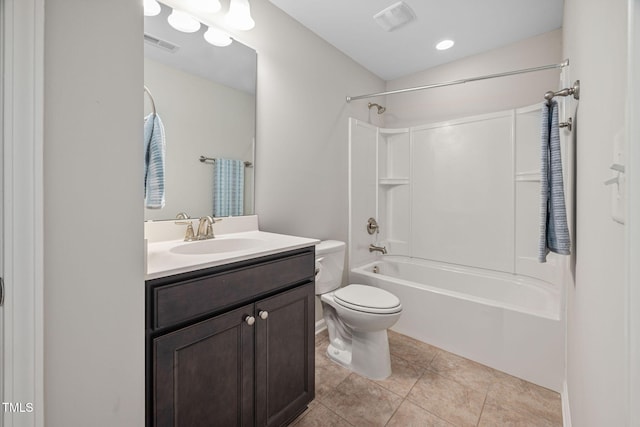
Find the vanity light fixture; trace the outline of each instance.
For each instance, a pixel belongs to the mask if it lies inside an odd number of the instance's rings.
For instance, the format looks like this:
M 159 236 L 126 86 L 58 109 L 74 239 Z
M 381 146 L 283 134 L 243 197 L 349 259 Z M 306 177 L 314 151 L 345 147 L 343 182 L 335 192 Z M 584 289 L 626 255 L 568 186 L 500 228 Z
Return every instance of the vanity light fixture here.
M 252 29 L 255 25 L 255 21 L 251 18 L 249 0 L 230 0 L 229 10 L 225 16 L 225 20 L 226 24 L 235 29 L 244 31 Z
M 222 47 L 226 47 L 232 43 L 232 39 L 228 34 L 221 30 L 212 26 L 211 25 L 205 33 L 204 32 L 204 37 L 207 42 L 215 46 Z
M 144 12 L 144 16 L 154 16 L 158 15 L 161 11 L 161 7 L 157 0 L 143 0 Z
M 221 4 L 219 0 L 190 0 L 190 2 L 194 8 L 202 12 L 209 13 L 214 13 L 218 12 L 221 8 Z
M 187 13 L 173 8 L 172 12 L 167 19 L 169 24 L 174 28 L 182 32 L 189 33 L 197 32 L 200 28 L 200 22 Z
M 446 50 L 452 47 L 455 43 L 453 40 L 446 39 L 441 41 L 435 46 L 437 50 Z

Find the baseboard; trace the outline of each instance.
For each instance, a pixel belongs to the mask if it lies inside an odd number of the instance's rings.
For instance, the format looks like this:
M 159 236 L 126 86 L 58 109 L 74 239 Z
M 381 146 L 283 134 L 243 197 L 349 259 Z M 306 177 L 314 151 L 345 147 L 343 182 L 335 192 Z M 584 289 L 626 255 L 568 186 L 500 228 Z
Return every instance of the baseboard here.
M 568 391 L 568 386 L 566 380 L 563 383 L 563 389 L 561 393 L 562 412 L 563 416 L 563 427 L 571 427 L 572 425 L 571 420 L 569 400 Z
M 322 320 L 318 320 L 315 324 L 315 333 L 316 335 L 326 329 L 326 325 L 324 319 L 320 319 Z

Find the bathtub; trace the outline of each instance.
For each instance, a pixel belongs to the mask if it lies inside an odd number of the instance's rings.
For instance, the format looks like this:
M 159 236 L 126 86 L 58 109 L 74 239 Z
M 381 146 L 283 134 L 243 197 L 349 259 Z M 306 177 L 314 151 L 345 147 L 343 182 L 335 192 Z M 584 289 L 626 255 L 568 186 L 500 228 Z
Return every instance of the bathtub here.
M 533 278 L 412 258 L 395 256 L 383 256 L 380 261 L 351 269 L 349 282 L 375 286 L 393 293 L 399 298 L 403 306 L 403 312 L 393 330 L 496 369 L 556 391 L 561 392 L 564 373 L 564 325 L 561 308 L 562 295 L 557 287 Z

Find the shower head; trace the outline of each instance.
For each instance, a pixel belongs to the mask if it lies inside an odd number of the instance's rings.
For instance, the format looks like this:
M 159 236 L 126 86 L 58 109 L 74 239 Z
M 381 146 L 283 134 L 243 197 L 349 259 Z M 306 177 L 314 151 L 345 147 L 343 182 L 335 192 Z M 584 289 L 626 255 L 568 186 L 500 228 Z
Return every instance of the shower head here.
M 386 109 L 386 108 L 378 104 L 374 103 L 368 103 L 368 108 L 370 109 L 373 107 L 377 107 L 377 113 L 380 114 L 384 113 Z

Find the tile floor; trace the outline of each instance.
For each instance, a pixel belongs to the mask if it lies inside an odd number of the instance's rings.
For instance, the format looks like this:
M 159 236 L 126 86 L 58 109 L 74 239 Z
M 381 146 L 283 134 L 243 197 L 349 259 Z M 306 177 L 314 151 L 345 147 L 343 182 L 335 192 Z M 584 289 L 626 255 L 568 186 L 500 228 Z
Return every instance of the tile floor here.
M 316 397 L 307 410 L 292 423 L 295 427 L 318 426 L 324 427 L 373 426 L 415 427 L 438 426 L 562 426 L 561 402 L 559 394 L 389 330 L 389 339 L 393 372 L 390 378 L 382 381 L 373 381 L 353 373 L 329 360 L 326 354 L 328 339 L 326 331 L 316 336 Z

